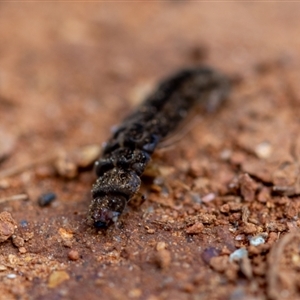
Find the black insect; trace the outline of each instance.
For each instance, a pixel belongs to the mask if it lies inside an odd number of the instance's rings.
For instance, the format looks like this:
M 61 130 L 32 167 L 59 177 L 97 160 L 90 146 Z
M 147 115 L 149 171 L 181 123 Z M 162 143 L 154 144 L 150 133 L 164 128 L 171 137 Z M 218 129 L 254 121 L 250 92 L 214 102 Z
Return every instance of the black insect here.
M 223 76 L 209 68 L 201 68 L 184 70 L 167 79 L 160 84 L 155 92 L 148 97 L 132 114 L 127 117 L 114 133 L 112 137 L 107 143 L 103 151 L 102 158 L 95 162 L 95 168 L 98 178 L 92 189 L 92 201 L 90 206 L 88 219 L 98 229 L 106 228 L 117 220 L 128 202 L 139 190 L 141 183 L 140 178 L 156 147 L 167 135 L 174 131 L 192 108 L 199 102 L 203 102 L 209 111 L 213 110 L 227 95 L 229 88 L 228 80 Z

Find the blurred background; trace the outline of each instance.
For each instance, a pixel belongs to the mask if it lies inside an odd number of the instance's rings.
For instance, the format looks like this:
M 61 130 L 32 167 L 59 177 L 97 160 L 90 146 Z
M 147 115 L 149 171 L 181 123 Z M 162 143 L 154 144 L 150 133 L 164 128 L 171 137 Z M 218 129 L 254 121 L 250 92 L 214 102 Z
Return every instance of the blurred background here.
M 136 3 L 132 2 L 120 3 L 115 2 L 83 3 L 0 3 L 0 129 L 18 137 L 22 147 L 21 160 L 30 147 L 30 155 L 44 151 L 46 141 L 51 139 L 52 145 L 63 143 L 69 145 L 103 141 L 108 135 L 107 131 L 112 124 L 119 122 L 119 113 L 123 114 L 138 102 L 154 83 L 162 77 L 182 67 L 193 66 L 204 63 L 231 74 L 248 74 L 262 61 L 270 61 L 292 57 L 295 65 L 299 63 L 300 38 L 298 32 L 300 21 L 297 3 L 241 3 L 237 2 L 219 3 L 198 3 L 185 1 L 149 2 Z

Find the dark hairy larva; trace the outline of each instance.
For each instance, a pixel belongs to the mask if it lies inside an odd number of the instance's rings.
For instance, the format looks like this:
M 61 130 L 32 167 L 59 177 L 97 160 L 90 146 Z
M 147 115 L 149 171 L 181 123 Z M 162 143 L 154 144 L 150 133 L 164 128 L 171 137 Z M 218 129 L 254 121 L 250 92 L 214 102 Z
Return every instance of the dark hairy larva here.
M 98 177 L 92 189 L 92 201 L 89 210 L 88 221 L 98 229 L 104 229 L 116 221 L 125 208 L 126 204 L 139 190 L 141 183 L 140 177 L 144 171 L 157 145 L 168 135 L 175 130 L 195 105 L 203 102 L 208 111 L 212 111 L 225 99 L 229 89 L 228 80 L 217 72 L 207 67 L 183 70 L 159 84 L 157 90 L 153 93 L 131 114 L 119 126 L 105 146 L 101 157 L 95 164 L 95 170 Z

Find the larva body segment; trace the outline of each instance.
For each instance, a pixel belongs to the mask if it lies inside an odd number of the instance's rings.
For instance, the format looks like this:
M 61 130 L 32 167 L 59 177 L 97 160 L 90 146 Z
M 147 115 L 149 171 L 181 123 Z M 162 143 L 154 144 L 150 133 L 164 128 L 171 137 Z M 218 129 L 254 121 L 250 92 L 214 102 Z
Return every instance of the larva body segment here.
M 198 103 L 203 101 L 208 111 L 213 110 L 227 97 L 229 89 L 228 79 L 209 68 L 201 68 L 184 70 L 167 79 L 160 84 L 155 92 L 148 97 L 136 110 L 124 120 L 107 143 L 103 151 L 102 157 L 95 163 L 95 168 L 98 178 L 92 189 L 92 201 L 90 206 L 88 219 L 98 229 L 106 228 L 115 222 L 124 209 L 127 202 L 138 192 L 141 182 L 140 178 L 152 154 L 159 142 L 176 129 L 192 108 Z

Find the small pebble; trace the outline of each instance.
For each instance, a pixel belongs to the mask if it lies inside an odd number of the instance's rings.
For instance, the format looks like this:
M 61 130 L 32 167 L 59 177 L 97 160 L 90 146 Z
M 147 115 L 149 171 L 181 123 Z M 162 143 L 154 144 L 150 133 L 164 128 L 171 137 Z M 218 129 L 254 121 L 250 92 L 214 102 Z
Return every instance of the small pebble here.
M 70 250 L 68 254 L 68 258 L 73 261 L 77 261 L 80 257 L 79 252 L 75 250 Z
M 255 194 L 257 189 L 257 185 L 255 181 L 246 173 L 240 176 L 239 179 L 241 194 L 243 197 L 245 201 L 253 201 L 255 198 Z
M 26 231 L 28 232 L 23 232 L 23 235 L 22 235 L 25 241 L 28 241 L 34 237 L 34 232 L 32 231 Z
M 97 145 L 88 145 L 76 150 L 73 154 L 75 163 L 78 167 L 85 168 L 93 164 L 96 159 L 100 156 L 101 152 L 101 146 Z
M 75 178 L 78 174 L 78 168 L 75 162 L 70 160 L 70 158 L 66 153 L 62 153 L 61 155 L 56 161 L 54 165 L 55 168 L 59 175 L 65 178 L 71 179 Z
M 25 247 L 21 247 L 18 249 L 21 254 L 25 254 L 27 251 L 27 249 Z
M 16 228 L 16 223 L 14 219 L 12 217 L 10 213 L 4 211 L 0 213 L 0 242 L 3 242 L 10 238 L 13 235 Z
M 56 194 L 51 192 L 43 194 L 38 198 L 38 204 L 42 207 L 48 206 L 52 202 L 56 199 Z
M 12 237 L 12 241 L 14 245 L 18 248 L 19 248 L 24 246 L 24 242 L 25 243 L 23 238 L 19 236 L 13 235 Z
M 220 157 L 221 159 L 225 161 L 229 160 L 232 154 L 232 151 L 229 149 L 225 149 L 221 152 Z
M 14 279 L 18 276 L 16 274 L 10 273 L 11 274 L 7 274 L 6 277 L 10 279 Z
M 241 248 L 237 250 L 236 250 L 230 254 L 229 260 L 230 262 L 239 261 L 244 257 L 247 257 L 248 256 L 248 252 L 245 248 Z
M 186 229 L 186 233 L 189 234 L 198 234 L 202 232 L 204 228 L 204 225 L 200 222 L 196 222 L 196 223 Z
M 245 235 L 241 234 L 240 234 L 236 236 L 235 239 L 237 241 L 241 241 L 245 239 Z
M 159 251 L 158 251 L 155 256 L 155 262 L 158 266 L 158 267 L 162 269 L 166 269 L 170 266 L 171 262 L 171 255 L 170 251 L 166 250 L 167 249 L 163 249 Z
M 156 250 L 158 251 L 163 250 L 166 248 L 166 243 L 164 242 L 158 242 L 156 246 Z
M 0 265 L 0 271 L 3 271 L 7 270 L 7 267 L 3 265 Z
M 48 282 L 48 287 L 50 288 L 54 288 L 61 284 L 63 282 L 70 279 L 70 278 L 69 274 L 65 271 L 54 271 L 50 274 Z
M 133 289 L 131 290 L 130 290 L 128 295 L 130 299 L 131 298 L 138 298 L 142 295 L 142 291 L 139 289 Z
M 257 228 L 256 225 L 255 225 L 251 223 L 245 223 L 245 225 L 243 227 L 243 232 L 246 234 L 255 234 L 257 232 Z
M 72 239 L 74 235 L 72 231 L 64 228 L 59 228 L 58 232 L 62 238 L 64 240 L 68 240 Z
M 230 205 L 227 203 L 223 204 L 220 208 L 220 211 L 223 213 L 229 213 L 230 209 Z
M 210 193 L 208 194 L 204 196 L 203 195 L 202 201 L 205 203 L 211 202 L 211 201 L 215 200 L 216 196 L 214 193 Z
M 209 263 L 212 268 L 216 271 L 219 272 L 224 272 L 228 267 L 228 256 L 215 256 L 217 257 L 212 257 Z
M 259 158 L 264 159 L 269 158 L 272 153 L 272 149 L 273 151 L 271 144 L 268 142 L 263 142 L 259 144 L 255 147 L 255 153 Z
M 22 228 L 26 228 L 28 225 L 28 221 L 26 220 L 22 220 L 20 221 L 20 225 Z
M 253 246 L 258 246 L 265 243 L 265 239 L 262 235 L 258 235 L 253 237 L 250 239 L 250 244 Z
M 66 247 L 70 247 L 71 249 L 73 242 L 73 232 L 67 229 L 61 228 L 59 228 L 58 232 L 60 235 L 63 241 L 62 241 L 64 246 Z

